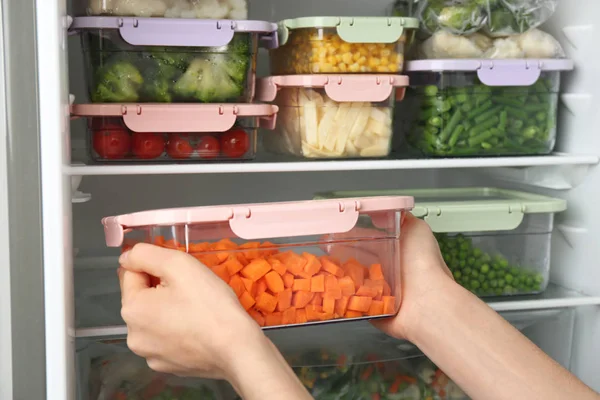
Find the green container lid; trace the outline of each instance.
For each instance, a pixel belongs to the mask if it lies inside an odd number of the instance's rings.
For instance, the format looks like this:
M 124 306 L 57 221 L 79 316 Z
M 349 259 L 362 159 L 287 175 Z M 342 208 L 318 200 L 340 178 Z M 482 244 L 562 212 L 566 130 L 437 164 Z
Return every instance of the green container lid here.
M 413 196 L 415 200 L 415 206 L 411 213 L 417 217 L 426 220 L 434 232 L 443 233 L 474 232 L 512 230 L 517 228 L 522 222 L 525 214 L 562 212 L 566 210 L 567 204 L 565 200 L 524 192 L 492 188 L 463 188 L 459 189 L 433 189 L 370 191 L 355 191 L 318 193 L 314 197 L 328 199 L 335 198 L 381 196 Z
M 419 25 L 419 20 L 414 18 L 394 17 L 304 17 L 302 18 L 290 19 L 284 20 L 278 23 L 279 45 L 285 45 L 289 37 L 289 30 L 309 28 L 335 28 L 341 39 L 349 43 L 394 43 L 398 42 L 404 33 L 404 29 L 418 29 Z

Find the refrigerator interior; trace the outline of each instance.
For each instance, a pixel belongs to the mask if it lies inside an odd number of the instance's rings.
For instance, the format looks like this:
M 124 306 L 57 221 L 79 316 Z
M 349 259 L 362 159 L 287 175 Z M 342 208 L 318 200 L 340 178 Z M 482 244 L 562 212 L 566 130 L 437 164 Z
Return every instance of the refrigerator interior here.
M 418 161 L 345 162 L 277 164 L 267 163 L 225 167 L 182 166 L 169 168 L 137 167 L 70 166 L 71 162 L 85 161 L 85 127 L 82 121 L 68 122 L 68 94 L 72 92 L 79 103 L 87 99 L 79 37 L 66 37 L 65 2 L 37 1 L 37 13 L 46 17 L 37 21 L 38 58 L 44 60 L 39 72 L 42 197 L 44 234 L 43 251 L 45 266 L 46 354 L 48 399 L 70 399 L 75 397 L 75 347 L 80 326 L 75 323 L 85 319 L 85 328 L 93 327 L 101 311 L 79 311 L 78 295 L 84 289 L 94 289 L 113 307 L 119 304 L 118 291 L 113 290 L 117 253 L 106 248 L 100 219 L 105 216 L 156 208 L 309 199 L 317 192 L 329 190 L 361 190 L 479 186 L 495 186 L 523 189 L 568 199 L 569 210 L 557 217 L 553 242 L 551 287 L 545 295 L 506 300 L 495 306 L 545 351 L 595 389 L 600 391 L 600 380 L 595 372 L 599 369 L 600 340 L 597 333 L 600 329 L 600 271 L 595 264 L 600 257 L 597 239 L 600 235 L 600 211 L 597 207 L 600 173 L 597 168 L 600 138 L 592 129 L 600 91 L 595 72 L 600 68 L 600 57 L 593 56 L 595 43 L 600 37 L 594 17 L 600 12 L 600 3 L 593 0 L 561 0 L 557 12 L 544 28 L 555 35 L 576 64 L 575 72 L 564 74 L 560 114 L 558 154 L 534 160 L 530 157 L 489 159 Z M 392 0 L 305 0 L 251 0 L 250 18 L 276 21 L 285 18 L 309 15 L 384 15 Z M 84 176 L 79 191 L 91 194 L 91 201 L 71 204 L 70 187 L 73 175 Z M 268 67 L 263 54 L 259 60 L 259 75 L 267 75 Z M 95 280 L 94 273 L 111 278 Z

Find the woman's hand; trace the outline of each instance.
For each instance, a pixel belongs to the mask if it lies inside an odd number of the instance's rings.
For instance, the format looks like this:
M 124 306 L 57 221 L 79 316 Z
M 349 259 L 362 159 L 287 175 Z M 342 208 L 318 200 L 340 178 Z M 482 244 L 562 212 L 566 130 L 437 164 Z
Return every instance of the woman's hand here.
M 241 306 L 233 291 L 220 279 L 193 257 L 183 252 L 145 244 L 139 244 L 121 256 L 119 273 L 122 293 L 122 316 L 128 327 L 127 344 L 133 352 L 147 359 L 148 365 L 154 370 L 184 376 L 197 376 L 215 378 L 227 378 L 232 362 L 250 347 L 261 345 L 266 339 L 258 327 Z M 151 285 L 150 276 L 160 279 L 160 283 L 155 288 Z

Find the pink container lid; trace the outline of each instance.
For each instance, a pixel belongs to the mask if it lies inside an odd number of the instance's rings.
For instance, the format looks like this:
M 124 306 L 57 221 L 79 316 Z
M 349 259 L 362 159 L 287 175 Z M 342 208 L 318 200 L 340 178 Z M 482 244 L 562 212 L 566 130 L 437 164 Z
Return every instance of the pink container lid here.
M 149 226 L 163 226 L 228 222 L 231 230 L 238 237 L 248 240 L 281 237 L 285 237 L 347 232 L 354 228 L 358 220 L 359 214 L 398 210 L 410 211 L 414 206 L 414 197 L 375 197 L 363 198 L 269 203 L 168 209 L 148 211 L 103 218 L 102 223 L 104 227 L 106 243 L 110 247 L 118 247 L 122 245 L 125 233 L 130 229 Z
M 238 117 L 260 117 L 260 126 L 267 129 L 275 129 L 278 106 L 263 104 L 135 104 L 131 104 L 76 104 L 71 106 L 71 115 L 77 117 L 122 117 L 125 124 L 129 129 L 135 132 L 167 132 L 171 133 L 188 132 L 225 132 L 233 127 Z
M 274 76 L 257 80 L 257 99 L 261 101 L 270 102 L 275 100 L 279 89 L 285 87 L 308 88 L 323 88 L 328 97 L 337 102 L 380 102 L 388 100 L 397 88 L 406 88 L 409 84 L 409 77 L 400 75 L 364 75 L 302 75 Z

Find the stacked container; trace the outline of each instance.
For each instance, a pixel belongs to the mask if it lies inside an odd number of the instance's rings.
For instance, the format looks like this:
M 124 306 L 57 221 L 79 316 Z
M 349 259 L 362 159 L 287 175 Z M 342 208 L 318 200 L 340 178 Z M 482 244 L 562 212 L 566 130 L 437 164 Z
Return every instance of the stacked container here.
M 459 283 L 481 297 L 533 294 L 543 292 L 548 284 L 550 265 L 551 237 L 555 213 L 566 211 L 566 201 L 528 193 L 490 188 L 470 188 L 466 189 L 450 189 L 365 192 L 337 192 L 318 194 L 317 198 L 341 198 L 359 196 L 386 196 L 409 195 L 415 198 L 414 215 L 427 221 L 437 238 L 445 261 Z
M 411 85 L 407 92 L 406 101 L 398 106 L 395 120 L 399 126 L 394 146 L 397 151 L 429 157 L 454 157 L 522 155 L 544 155 L 553 152 L 556 141 L 557 112 L 560 87 L 561 72 L 573 70 L 573 62 L 565 59 L 561 46 L 552 36 L 536 28 L 552 16 L 557 0 L 547 0 L 507 5 L 503 2 L 487 0 L 446 0 L 414 2 L 410 0 L 398 0 L 394 13 L 411 15 L 421 20 L 420 44 L 412 56 L 416 59 L 406 64 Z
M 367 158 L 387 156 L 391 151 L 392 117 L 394 102 L 403 99 L 408 80 L 401 74 L 404 69 L 404 54 L 413 39 L 414 33 L 418 27 L 418 20 L 408 18 L 341 17 L 308 17 L 281 21 L 278 30 L 280 47 L 271 50 L 271 76 L 260 81 L 257 87 L 259 100 L 273 102 L 280 108 L 280 118 L 274 132 L 264 136 L 265 148 L 273 152 L 293 155 L 305 158 Z
M 91 157 L 96 161 L 107 162 L 181 161 L 251 159 L 255 157 L 258 126 L 273 127 L 277 110 L 276 106 L 254 105 L 256 60 L 259 46 L 277 47 L 276 24 L 260 21 L 195 19 L 217 12 L 202 6 L 202 1 L 195 2 L 182 0 L 168 7 L 161 0 L 142 5 L 120 0 L 104 1 L 91 0 L 87 11 L 98 16 L 76 17 L 70 29 L 81 34 L 86 63 L 86 77 L 92 104 L 72 106 L 73 116 L 88 118 Z M 234 2 L 219 12 L 224 16 L 245 15 L 247 8 Z M 162 16 L 182 17 L 188 19 L 166 18 Z

